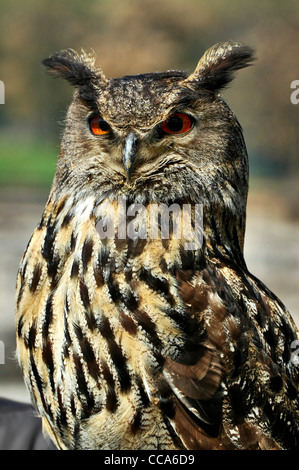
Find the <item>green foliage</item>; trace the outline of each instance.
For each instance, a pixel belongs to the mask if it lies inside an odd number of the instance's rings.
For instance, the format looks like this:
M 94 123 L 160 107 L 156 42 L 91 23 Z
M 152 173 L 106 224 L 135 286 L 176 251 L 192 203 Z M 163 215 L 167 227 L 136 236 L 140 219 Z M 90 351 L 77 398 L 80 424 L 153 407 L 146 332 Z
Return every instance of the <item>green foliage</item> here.
M 39 142 L 26 142 L 2 140 L 0 151 L 0 185 L 19 186 L 32 186 L 39 187 L 50 186 L 55 172 L 57 151 L 54 146 L 46 145 Z

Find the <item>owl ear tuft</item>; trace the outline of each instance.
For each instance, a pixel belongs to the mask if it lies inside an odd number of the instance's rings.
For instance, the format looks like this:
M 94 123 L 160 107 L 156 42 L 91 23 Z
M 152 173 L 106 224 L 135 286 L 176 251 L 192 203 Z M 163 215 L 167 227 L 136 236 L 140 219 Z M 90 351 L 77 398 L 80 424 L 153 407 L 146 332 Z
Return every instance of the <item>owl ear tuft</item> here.
M 107 80 L 102 71 L 94 67 L 95 59 L 94 55 L 88 54 L 82 50 L 80 54 L 71 49 L 66 49 L 54 54 L 48 58 L 44 59 L 42 63 L 50 74 L 56 77 L 60 77 L 65 79 L 75 86 L 80 87 L 86 86 L 88 82 L 99 81 L 106 82 Z
M 223 43 L 219 43 L 208 49 L 200 60 L 195 70 L 184 82 L 197 87 L 204 88 L 216 92 L 225 87 L 231 82 L 234 77 L 235 72 L 252 64 L 255 59 L 253 49 L 248 46 L 238 43 L 227 42 Z

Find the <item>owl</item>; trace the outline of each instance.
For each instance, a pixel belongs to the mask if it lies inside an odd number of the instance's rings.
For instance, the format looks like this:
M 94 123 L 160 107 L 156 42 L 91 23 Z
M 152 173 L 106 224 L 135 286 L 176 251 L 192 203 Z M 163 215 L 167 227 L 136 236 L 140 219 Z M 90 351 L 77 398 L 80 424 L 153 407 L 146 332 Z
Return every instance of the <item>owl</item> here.
M 241 126 L 219 92 L 233 80 L 236 71 L 252 64 L 254 51 L 246 45 L 228 42 L 217 44 L 206 51 L 191 75 L 181 71 L 158 72 L 108 79 L 89 53 L 64 50 L 44 60 L 43 64 L 52 75 L 67 80 L 76 88 L 68 111 L 54 181 L 40 222 L 33 234 L 21 262 L 17 278 L 16 311 L 17 355 L 33 403 L 43 422 L 44 432 L 50 436 L 58 449 L 155 450 L 216 450 L 297 449 L 299 444 L 298 362 L 294 350 L 299 338 L 295 324 L 281 301 L 258 279 L 248 271 L 243 254 L 248 183 L 248 161 Z M 202 217 L 195 218 L 197 209 Z

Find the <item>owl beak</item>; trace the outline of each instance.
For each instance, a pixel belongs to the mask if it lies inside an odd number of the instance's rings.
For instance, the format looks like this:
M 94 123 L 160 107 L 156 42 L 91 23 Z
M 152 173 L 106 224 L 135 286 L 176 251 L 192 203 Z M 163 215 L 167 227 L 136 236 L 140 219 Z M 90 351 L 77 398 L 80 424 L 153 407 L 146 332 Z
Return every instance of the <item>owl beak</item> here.
M 131 181 L 131 177 L 132 169 L 135 157 L 137 145 L 137 136 L 133 133 L 131 133 L 127 135 L 125 142 L 123 158 L 123 162 L 125 170 L 127 174 L 128 180 Z

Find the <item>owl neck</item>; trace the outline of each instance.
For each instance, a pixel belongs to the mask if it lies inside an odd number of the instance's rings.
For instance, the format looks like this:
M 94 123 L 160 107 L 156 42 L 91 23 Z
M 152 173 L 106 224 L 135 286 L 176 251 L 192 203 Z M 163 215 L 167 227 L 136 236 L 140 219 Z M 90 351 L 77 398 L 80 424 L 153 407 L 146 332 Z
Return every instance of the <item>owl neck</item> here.
M 187 269 L 198 264 L 202 265 L 206 260 L 219 259 L 233 263 L 239 267 L 246 267 L 243 255 L 243 250 L 245 226 L 245 212 L 235 205 L 226 206 L 212 201 L 201 203 L 199 198 L 196 203 L 189 198 L 170 200 L 163 204 L 143 198 L 138 199 L 134 198 L 127 199 L 121 195 L 116 198 L 102 197 L 100 201 L 92 196 L 73 195 L 66 198 L 62 211 L 60 197 L 54 204 L 53 213 L 60 211 L 59 218 L 63 227 L 68 223 L 73 225 L 73 233 L 82 231 L 82 225 L 86 234 L 93 232 L 93 238 L 99 238 L 102 245 L 111 244 L 111 239 L 118 251 L 127 252 L 127 256 L 139 257 L 145 265 L 148 257 L 155 258 L 158 264 L 162 259 L 168 259 L 167 266 L 180 266 L 182 260 L 183 267 Z
M 223 208 L 215 207 L 214 210 L 210 211 L 206 216 L 204 224 L 205 242 L 205 253 L 210 259 L 213 258 L 223 260 L 227 263 L 232 263 L 241 268 L 247 270 L 244 258 L 244 243 L 246 219 L 245 211 L 242 213 L 231 212 L 226 207 L 224 211 Z

